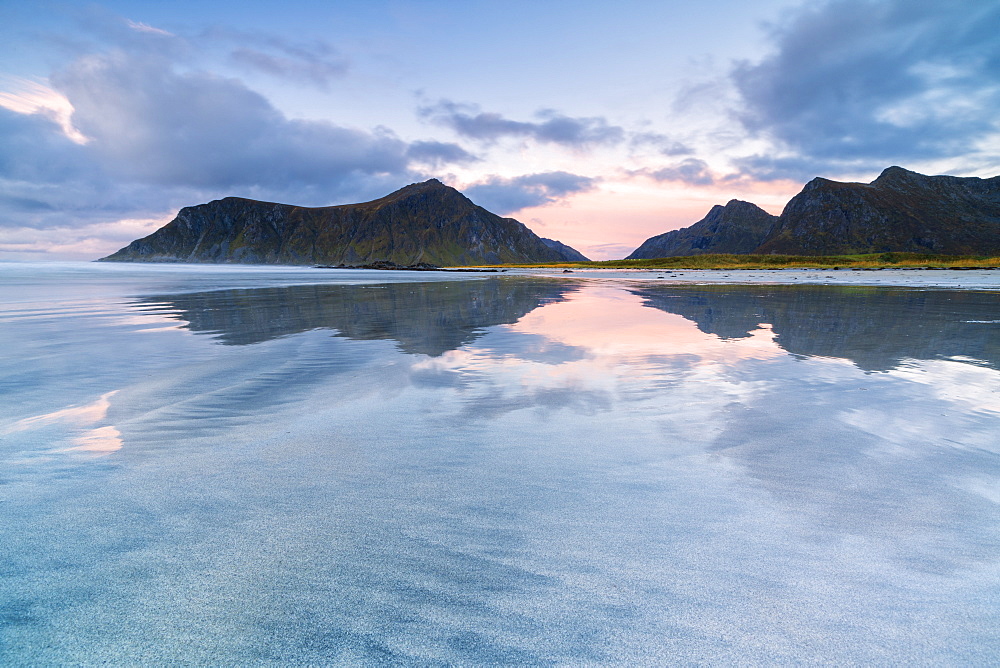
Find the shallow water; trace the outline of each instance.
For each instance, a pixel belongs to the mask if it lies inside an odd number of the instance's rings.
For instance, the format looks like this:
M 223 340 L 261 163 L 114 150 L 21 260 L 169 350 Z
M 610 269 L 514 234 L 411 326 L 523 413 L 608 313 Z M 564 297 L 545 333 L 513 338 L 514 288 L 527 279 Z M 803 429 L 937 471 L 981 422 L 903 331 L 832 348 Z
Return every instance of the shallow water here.
M 1000 645 L 1000 292 L 860 286 L 687 285 L 653 281 L 223 267 L 146 267 L 130 265 L 0 266 L 0 664 L 642 663 L 994 663 Z

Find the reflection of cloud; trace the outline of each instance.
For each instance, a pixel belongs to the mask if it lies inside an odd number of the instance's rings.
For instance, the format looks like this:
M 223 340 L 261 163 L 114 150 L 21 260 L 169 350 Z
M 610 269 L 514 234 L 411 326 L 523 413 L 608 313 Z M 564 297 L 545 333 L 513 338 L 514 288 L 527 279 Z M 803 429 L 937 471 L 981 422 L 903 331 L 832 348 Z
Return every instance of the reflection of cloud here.
M 580 414 L 615 411 L 617 402 L 626 402 L 652 420 L 667 421 L 661 427 L 692 443 L 706 440 L 705 424 L 732 402 L 750 401 L 764 390 L 767 383 L 730 378 L 733 365 L 743 361 L 766 359 L 782 354 L 766 326 L 735 342 L 704 333 L 684 318 L 645 307 L 639 298 L 615 288 L 589 286 L 571 295 L 568 301 L 544 305 L 511 324 L 485 334 L 475 345 L 452 350 L 437 358 L 419 361 L 412 369 L 419 378 L 438 379 L 437 384 L 460 388 L 464 395 L 463 419 L 491 419 L 520 410 L 567 410 Z M 673 402 L 687 406 L 683 421 L 670 417 L 667 406 Z
M 95 402 L 81 406 L 73 406 L 54 412 L 22 419 L 0 433 L 15 433 L 59 422 L 66 422 L 78 425 L 89 425 L 104 419 L 110 406 L 110 398 L 119 391 L 115 390 L 104 394 Z
M 58 423 L 62 423 L 77 427 L 92 425 L 105 419 L 110 406 L 110 398 L 117 394 L 117 390 L 103 394 L 97 401 L 81 406 L 73 406 L 49 413 L 23 419 L 0 431 L 0 434 L 18 433 Z M 120 450 L 123 444 L 120 432 L 113 426 L 105 426 L 87 430 L 71 440 L 74 446 L 58 450 L 62 452 L 86 452 L 100 455 Z
M 107 426 L 87 431 L 87 432 L 81 436 L 74 439 L 75 447 L 68 448 L 64 451 L 76 451 L 91 452 L 100 454 L 104 454 L 116 451 L 122 448 L 123 444 L 120 432 L 113 426 Z
M 528 314 L 515 325 L 518 331 L 543 335 L 566 345 L 583 348 L 597 354 L 694 355 L 707 361 L 728 361 L 746 358 L 768 358 L 782 353 L 773 342 L 770 330 L 766 328 L 755 329 L 746 340 L 727 342 L 714 335 L 707 336 L 692 323 L 681 316 L 646 308 L 641 298 L 613 288 L 600 287 L 577 293 L 566 302 L 555 304 Z M 613 335 L 609 333 L 609 323 L 614 323 Z
M 897 368 L 889 371 L 889 375 L 909 381 L 928 385 L 940 400 L 959 405 L 960 410 L 1000 414 L 1000 372 L 979 365 L 947 360 L 907 360 Z
M 899 367 L 885 373 L 886 378 L 904 382 L 895 385 L 894 400 L 906 406 L 905 410 L 881 402 L 848 410 L 842 414 L 842 420 L 913 457 L 930 447 L 948 446 L 960 449 L 976 448 L 989 452 L 998 452 L 995 420 L 1000 414 L 1000 395 L 996 390 L 1000 385 L 1000 372 L 989 368 L 948 360 L 907 360 Z

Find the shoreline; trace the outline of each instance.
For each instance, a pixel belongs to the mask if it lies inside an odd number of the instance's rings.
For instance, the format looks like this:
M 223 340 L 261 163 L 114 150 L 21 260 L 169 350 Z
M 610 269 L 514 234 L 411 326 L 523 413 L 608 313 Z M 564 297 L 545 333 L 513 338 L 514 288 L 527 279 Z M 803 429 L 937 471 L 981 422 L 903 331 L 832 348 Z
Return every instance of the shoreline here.
M 972 269 L 962 268 L 929 270 L 901 267 L 878 269 L 841 270 L 809 268 L 760 269 L 697 269 L 566 267 L 541 266 L 519 267 L 507 266 L 491 272 L 467 271 L 475 267 L 421 271 L 404 269 L 382 270 L 340 268 L 336 271 L 318 271 L 310 265 L 279 265 L 175 263 L 99 263 L 84 261 L 57 261 L 53 262 L 0 262 L 0 275 L 30 267 L 30 272 L 53 279 L 67 271 L 77 280 L 87 275 L 113 281 L 119 276 L 142 274 L 159 281 L 168 280 L 171 275 L 184 274 L 225 275 L 234 287 L 256 285 L 262 281 L 268 284 L 320 284 L 343 281 L 371 283 L 405 281 L 467 280 L 521 276 L 584 281 L 638 281 L 674 285 L 692 284 L 831 285 L 1000 291 L 1000 272 L 988 268 Z
M 672 270 L 640 269 L 607 269 L 589 268 L 573 269 L 568 272 L 561 268 L 512 268 L 506 276 L 539 276 L 583 280 L 638 281 L 678 285 L 730 285 L 747 284 L 772 285 L 827 285 L 929 289 L 950 289 L 1000 291 L 1000 272 L 989 270 L 948 269 L 931 271 L 917 271 L 898 268 L 891 270 L 868 270 L 846 271 L 842 270 L 793 268 L 787 269 L 683 269 Z

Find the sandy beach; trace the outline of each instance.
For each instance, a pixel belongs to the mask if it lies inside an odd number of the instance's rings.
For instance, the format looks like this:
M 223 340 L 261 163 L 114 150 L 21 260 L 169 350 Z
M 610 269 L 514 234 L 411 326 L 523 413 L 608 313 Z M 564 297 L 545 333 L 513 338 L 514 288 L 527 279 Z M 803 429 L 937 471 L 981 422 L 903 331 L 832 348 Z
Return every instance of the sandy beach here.
M 996 272 L 510 272 L 503 274 L 318 270 L 280 266 L 0 265 L 0 393 L 1 602 L 0 663 L 306 664 L 395 662 L 404 664 L 989 663 L 1000 640 L 1000 524 L 996 513 L 1000 475 L 1000 314 Z

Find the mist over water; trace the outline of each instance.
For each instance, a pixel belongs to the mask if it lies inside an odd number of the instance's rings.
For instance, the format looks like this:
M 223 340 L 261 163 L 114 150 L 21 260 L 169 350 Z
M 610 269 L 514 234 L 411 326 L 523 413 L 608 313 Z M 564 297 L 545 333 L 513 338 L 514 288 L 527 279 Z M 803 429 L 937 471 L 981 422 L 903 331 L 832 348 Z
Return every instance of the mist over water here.
M 1000 651 L 1000 293 L 856 286 L 692 285 L 496 276 L 213 267 L 67 267 L 0 270 L 0 663 L 403 664 L 758 663 L 990 663 Z

